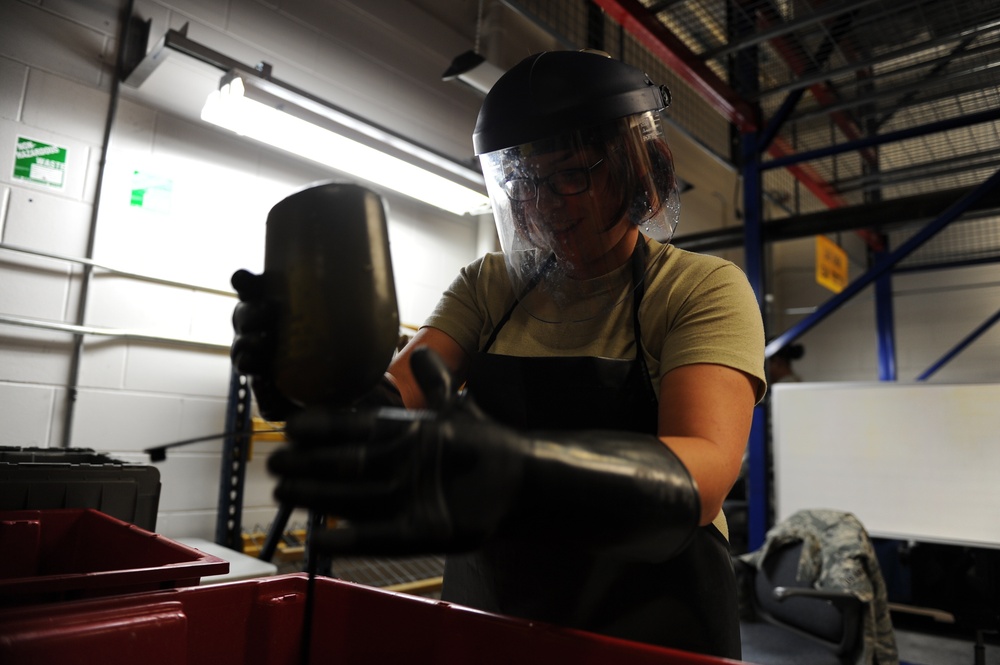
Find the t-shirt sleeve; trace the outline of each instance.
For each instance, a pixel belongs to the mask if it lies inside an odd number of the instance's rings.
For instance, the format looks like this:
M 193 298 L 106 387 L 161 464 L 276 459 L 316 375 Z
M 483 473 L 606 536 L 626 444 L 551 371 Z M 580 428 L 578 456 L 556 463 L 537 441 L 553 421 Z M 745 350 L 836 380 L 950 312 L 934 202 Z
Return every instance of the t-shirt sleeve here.
M 660 360 L 660 376 L 681 365 L 701 363 L 721 364 L 744 372 L 760 380 L 757 395 L 758 402 L 763 396 L 766 388 L 764 369 L 764 334 L 762 318 L 756 297 L 744 273 L 732 263 L 720 263 L 705 274 L 691 281 L 688 289 L 681 294 L 681 301 L 667 322 L 667 333 L 663 339 Z
M 481 332 L 487 317 L 487 308 L 483 295 L 485 287 L 484 271 L 491 257 L 487 256 L 476 260 L 463 268 L 445 291 L 432 312 L 424 323 L 424 327 L 433 327 L 447 334 L 459 344 L 466 353 L 472 354 L 478 351 Z

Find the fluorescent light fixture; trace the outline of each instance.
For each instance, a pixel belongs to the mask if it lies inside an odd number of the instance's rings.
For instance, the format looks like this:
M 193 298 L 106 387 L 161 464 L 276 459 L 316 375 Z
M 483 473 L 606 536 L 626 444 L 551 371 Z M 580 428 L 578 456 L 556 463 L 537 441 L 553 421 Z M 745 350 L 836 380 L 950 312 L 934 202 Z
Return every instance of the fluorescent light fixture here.
M 457 80 L 471 87 L 485 95 L 502 75 L 504 71 L 491 64 L 481 55 L 474 51 L 468 51 L 461 54 L 454 59 L 448 69 L 442 75 L 443 81 Z
M 305 158 L 459 215 L 486 213 L 490 208 L 488 196 L 445 175 L 449 175 L 483 187 L 481 174 L 337 110 L 310 96 L 252 74 L 231 71 L 222 80 L 219 90 L 210 93 L 201 114 L 203 120 Z

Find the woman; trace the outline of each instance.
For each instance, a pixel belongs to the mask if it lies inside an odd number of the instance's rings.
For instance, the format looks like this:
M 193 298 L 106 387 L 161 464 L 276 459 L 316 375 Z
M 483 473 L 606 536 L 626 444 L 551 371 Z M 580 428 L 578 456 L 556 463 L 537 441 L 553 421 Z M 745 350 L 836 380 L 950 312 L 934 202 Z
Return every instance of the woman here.
M 473 139 L 483 167 L 503 252 L 485 256 L 463 269 L 428 320 L 390 365 L 382 388 L 367 403 L 403 404 L 410 412 L 383 410 L 368 418 L 364 429 L 326 413 L 301 414 L 289 421 L 289 437 L 297 444 L 272 456 L 271 467 L 281 478 L 276 497 L 349 518 L 352 528 L 333 532 L 326 544 L 344 551 L 448 551 L 442 598 L 486 610 L 734 659 L 740 655 L 736 592 L 721 506 L 739 471 L 754 407 L 764 393 L 762 324 L 754 295 L 740 269 L 720 259 L 688 253 L 669 245 L 679 211 L 672 160 L 659 120 L 670 94 L 634 68 L 594 52 L 558 52 L 533 55 L 505 74 L 485 98 Z M 448 386 L 466 385 L 460 396 Z

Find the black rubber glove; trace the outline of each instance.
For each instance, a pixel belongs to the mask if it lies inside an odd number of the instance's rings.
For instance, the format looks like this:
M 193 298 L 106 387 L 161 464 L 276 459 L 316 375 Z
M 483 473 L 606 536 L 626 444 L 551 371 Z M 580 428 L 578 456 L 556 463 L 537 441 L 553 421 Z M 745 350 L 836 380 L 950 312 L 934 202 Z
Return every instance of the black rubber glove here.
M 409 554 L 473 550 L 491 536 L 534 542 L 545 540 L 631 558 L 656 561 L 667 559 L 685 545 L 699 523 L 700 501 L 696 486 L 684 466 L 666 446 L 653 436 L 615 431 L 518 432 L 488 419 L 466 395 L 456 396 L 442 361 L 432 352 L 422 348 L 411 355 L 412 369 L 433 410 L 414 412 L 388 408 L 354 412 L 313 410 L 294 415 L 286 427 L 292 445 L 273 453 L 268 466 L 281 479 L 274 495 L 282 501 L 346 519 L 350 526 L 317 534 L 315 545 L 322 550 L 359 554 Z
M 256 399 L 261 416 L 270 421 L 284 421 L 293 413 L 299 410 L 298 406 L 284 396 L 274 383 L 273 370 L 276 334 L 278 329 L 277 308 L 265 299 L 265 288 L 266 274 L 254 274 L 245 270 L 239 270 L 231 277 L 231 282 L 240 299 L 234 310 L 232 321 L 235 334 L 231 349 L 231 359 L 236 370 L 249 377 L 251 388 Z M 401 407 L 403 403 L 399 392 L 387 379 L 383 379 L 376 387 L 356 403 L 356 407 L 396 406 Z
M 248 376 L 261 416 L 270 421 L 282 421 L 299 408 L 280 392 L 274 383 L 273 370 L 277 324 L 276 307 L 265 300 L 265 286 L 266 275 L 258 275 L 245 270 L 237 270 L 230 280 L 240 299 L 234 310 L 232 320 L 235 334 L 231 349 L 231 359 L 238 372 Z

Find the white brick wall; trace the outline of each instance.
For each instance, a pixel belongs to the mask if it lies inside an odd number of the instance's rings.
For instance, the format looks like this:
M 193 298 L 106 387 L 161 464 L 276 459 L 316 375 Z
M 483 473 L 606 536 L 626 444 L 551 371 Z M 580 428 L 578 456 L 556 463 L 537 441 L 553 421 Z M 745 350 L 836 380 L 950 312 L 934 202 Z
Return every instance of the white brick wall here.
M 194 120 L 145 105 L 127 90 L 119 101 L 105 172 L 95 236 L 93 260 L 112 268 L 217 289 L 229 289 L 228 278 L 237 268 L 261 269 L 266 212 L 283 197 L 306 184 L 334 175 L 317 167 L 223 133 Z M 113 57 L 118 27 L 115 18 L 76 1 L 35 3 L 6 0 L 0 10 L 0 184 L 2 242 L 70 257 L 85 257 L 110 89 L 108 69 L 99 56 Z M 143 449 L 158 444 L 222 431 L 229 388 L 232 297 L 151 283 L 97 271 L 90 285 L 85 324 L 219 343 L 218 350 L 87 336 L 80 372 L 71 443 L 147 464 Z M 136 5 L 161 31 L 191 21 L 190 35 L 235 58 L 305 64 L 299 71 L 286 66 L 281 74 L 318 94 L 331 89 L 329 80 L 312 78 L 338 47 L 320 47 L 321 35 L 257 2 L 140 3 Z M 0 445 L 61 446 L 72 340 L 69 334 L 0 325 L 0 414 L 6 429 Z M 387 197 L 391 243 L 402 321 L 419 325 L 459 268 L 477 255 L 477 221 L 456 218 L 416 203 Z M 158 530 L 169 536 L 214 537 L 219 481 L 219 440 L 174 450 L 160 467 L 163 481 Z M 73 264 L 0 250 L 0 314 L 73 323 L 79 305 L 81 269 Z M 53 188 L 13 179 L 13 145 L 18 135 L 69 148 L 64 187 Z M 244 505 L 246 526 L 267 525 L 276 511 L 263 461 L 274 444 L 259 444 L 248 467 Z M 136 170 L 171 181 L 165 206 L 131 207 L 130 196 Z M 452 146 L 469 143 L 468 132 L 453 131 Z M 462 115 L 462 109 L 449 108 L 445 115 Z M 471 133 L 472 113 L 463 118 Z

